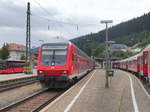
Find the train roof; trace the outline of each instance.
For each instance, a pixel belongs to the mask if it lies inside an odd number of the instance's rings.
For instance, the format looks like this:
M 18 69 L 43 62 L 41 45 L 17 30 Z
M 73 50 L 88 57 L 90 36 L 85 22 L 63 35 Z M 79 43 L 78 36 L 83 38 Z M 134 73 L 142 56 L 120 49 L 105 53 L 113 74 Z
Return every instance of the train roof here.
M 139 55 L 140 54 L 137 54 L 133 56 L 128 58 L 116 61 L 114 62 L 126 62 L 127 61 L 136 60 Z
M 56 38 L 52 38 L 50 42 L 49 40 L 48 42 L 43 44 L 43 45 L 48 44 L 68 44 L 70 41 L 65 38 L 61 37 L 54 37 Z
M 58 42 L 54 41 L 56 42 L 51 42 L 42 44 L 42 46 L 49 45 L 55 45 L 62 46 L 66 45 L 66 46 L 70 43 L 72 43 L 68 41 L 64 42 L 62 41 Z
M 43 46 L 46 45 L 66 45 L 70 44 L 74 46 L 81 52 L 85 55 L 90 58 L 87 54 L 80 49 L 73 43 L 65 38 L 61 37 L 57 37 L 55 38 L 54 38 L 49 42 L 42 44 Z

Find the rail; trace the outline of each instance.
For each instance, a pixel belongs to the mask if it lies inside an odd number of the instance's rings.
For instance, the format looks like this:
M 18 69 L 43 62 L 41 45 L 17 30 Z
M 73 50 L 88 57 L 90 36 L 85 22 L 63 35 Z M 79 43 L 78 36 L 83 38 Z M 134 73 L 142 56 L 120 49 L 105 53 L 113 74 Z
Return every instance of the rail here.
M 32 112 L 38 112 L 42 109 L 47 105 L 57 98 L 59 96 L 64 92 L 64 90 L 62 91 L 48 91 L 48 88 L 45 88 L 35 93 L 31 94 L 31 95 L 19 100 L 20 101 L 15 101 L 15 102 L 6 106 L 2 108 L 0 108 L 0 111 L 4 112 L 3 111 L 7 112 L 11 111 L 9 112 L 16 111 Z
M 37 77 L 38 76 L 30 76 L 32 77 L 27 77 L 14 79 L 10 80 L 2 81 L 0 83 L 0 92 L 15 88 L 23 86 L 37 82 L 38 82 Z

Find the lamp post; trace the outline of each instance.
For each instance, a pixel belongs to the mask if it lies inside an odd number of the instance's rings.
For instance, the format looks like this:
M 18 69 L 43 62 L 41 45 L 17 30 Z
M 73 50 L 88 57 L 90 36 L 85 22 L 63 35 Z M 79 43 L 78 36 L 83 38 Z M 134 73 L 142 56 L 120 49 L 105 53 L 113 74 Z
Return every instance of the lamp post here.
M 105 88 L 109 88 L 108 74 L 109 69 L 110 67 L 109 68 L 110 64 L 109 66 L 110 62 L 109 57 L 109 53 L 108 46 L 109 48 L 108 41 L 108 23 L 112 23 L 114 21 L 110 20 L 103 20 L 102 19 L 101 24 L 105 24 L 106 25 L 105 34 L 106 36 L 105 37 L 106 51 L 106 76 L 105 74 L 106 77 Z

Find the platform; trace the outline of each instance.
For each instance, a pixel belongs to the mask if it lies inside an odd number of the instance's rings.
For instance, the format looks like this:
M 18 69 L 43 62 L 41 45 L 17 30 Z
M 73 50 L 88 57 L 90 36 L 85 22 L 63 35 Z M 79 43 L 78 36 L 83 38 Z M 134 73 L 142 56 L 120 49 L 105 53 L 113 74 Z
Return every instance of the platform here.
M 105 72 L 104 70 L 96 69 L 96 70 L 92 72 L 78 83 L 50 104 L 44 108 L 41 112 L 150 112 L 150 98 L 149 96 L 142 86 L 137 78 L 129 73 L 118 70 L 115 70 L 115 76 L 109 79 L 110 86 L 109 88 L 105 88 Z
M 28 74 L 22 73 L 8 74 L 0 74 L 0 82 L 3 81 L 10 80 L 18 78 L 22 78 L 27 77 L 36 76 L 37 74 L 35 69 L 33 73 L 34 74 Z

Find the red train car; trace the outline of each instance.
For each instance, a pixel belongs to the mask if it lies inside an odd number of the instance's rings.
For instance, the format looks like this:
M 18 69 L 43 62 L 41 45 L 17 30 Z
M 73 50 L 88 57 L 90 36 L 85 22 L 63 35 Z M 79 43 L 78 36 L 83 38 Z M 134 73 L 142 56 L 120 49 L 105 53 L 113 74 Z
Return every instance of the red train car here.
M 26 66 L 26 65 L 25 61 L 0 61 L 0 74 L 4 74 L 17 73 L 22 73 L 24 70 L 24 66 Z
M 148 83 L 150 79 L 150 45 L 147 46 L 147 47 L 138 54 L 132 57 L 122 60 L 114 62 L 114 64 L 113 64 L 115 68 L 119 68 L 124 70 L 132 72 L 139 75 L 141 77 L 142 77 L 147 80 Z M 124 61 L 127 65 L 126 66 L 128 67 L 122 66 L 122 63 L 124 63 Z
M 95 64 L 94 60 L 89 57 L 83 52 L 70 42 L 57 42 L 55 43 L 50 43 L 44 44 L 40 47 L 39 51 L 38 62 L 37 70 L 38 68 L 38 78 L 42 84 L 43 84 L 51 88 L 65 88 L 72 83 L 77 80 L 88 72 L 92 70 L 93 69 Z

